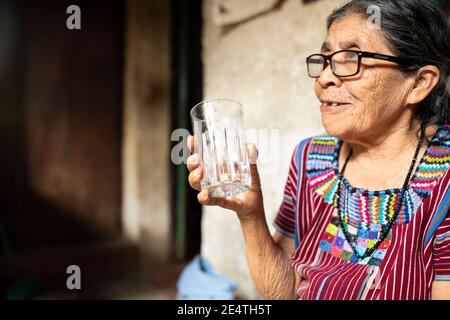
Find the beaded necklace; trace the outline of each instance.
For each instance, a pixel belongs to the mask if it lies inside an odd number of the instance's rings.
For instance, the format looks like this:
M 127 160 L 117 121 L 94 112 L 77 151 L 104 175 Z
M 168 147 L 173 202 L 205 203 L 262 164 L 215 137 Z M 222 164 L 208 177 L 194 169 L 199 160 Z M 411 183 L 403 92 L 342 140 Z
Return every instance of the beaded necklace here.
M 421 131 L 417 147 L 402 189 L 397 202 L 393 215 L 386 225 L 382 225 L 382 229 L 378 239 L 374 246 L 367 248 L 363 255 L 360 255 L 356 248 L 356 244 L 358 239 L 358 234 L 354 236 L 349 235 L 347 223 L 345 222 L 346 212 L 345 207 L 341 212 L 340 204 L 340 200 L 342 189 L 342 178 L 339 181 L 337 196 L 337 209 L 340 225 L 346 239 L 348 243 L 357 257 L 362 260 L 372 255 L 388 235 L 392 228 L 393 223 L 397 218 L 400 212 L 400 209 L 403 204 L 403 200 L 406 192 L 411 175 L 416 163 L 418 155 L 424 139 L 424 132 Z M 342 177 L 346 168 L 347 164 L 353 153 L 353 149 L 351 149 L 344 163 L 341 174 Z

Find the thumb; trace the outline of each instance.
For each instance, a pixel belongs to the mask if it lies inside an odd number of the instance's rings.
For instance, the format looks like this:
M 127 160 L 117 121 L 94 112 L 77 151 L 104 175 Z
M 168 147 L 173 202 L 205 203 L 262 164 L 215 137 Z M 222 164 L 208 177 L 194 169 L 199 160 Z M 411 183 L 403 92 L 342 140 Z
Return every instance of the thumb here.
M 255 145 L 248 143 L 250 144 L 246 144 L 247 153 L 249 158 L 250 166 L 251 181 L 252 181 L 250 190 L 254 191 L 258 191 L 258 193 L 261 189 L 261 186 L 259 174 L 257 166 L 258 151 Z

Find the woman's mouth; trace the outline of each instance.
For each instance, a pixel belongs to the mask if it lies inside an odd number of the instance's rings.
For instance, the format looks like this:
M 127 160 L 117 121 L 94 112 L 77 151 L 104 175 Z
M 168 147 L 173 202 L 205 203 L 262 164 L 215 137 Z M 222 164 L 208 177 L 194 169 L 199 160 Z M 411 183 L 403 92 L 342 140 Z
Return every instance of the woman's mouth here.
M 352 106 L 351 105 L 351 104 L 344 102 L 323 101 L 322 101 L 321 100 L 320 110 L 323 112 L 340 112 L 345 110 Z

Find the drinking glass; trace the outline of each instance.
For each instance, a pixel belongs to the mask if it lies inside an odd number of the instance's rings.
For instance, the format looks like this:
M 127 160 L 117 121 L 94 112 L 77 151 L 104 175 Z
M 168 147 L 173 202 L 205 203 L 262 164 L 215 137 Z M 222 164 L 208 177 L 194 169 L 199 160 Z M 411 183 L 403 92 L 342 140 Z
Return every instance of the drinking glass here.
M 192 108 L 190 113 L 192 121 L 194 134 L 194 152 L 200 155 L 204 170 L 204 174 L 201 184 L 201 190 L 208 189 L 212 197 L 223 197 L 237 195 L 249 189 L 251 185 L 251 180 L 249 160 L 245 145 L 245 133 L 242 127 L 243 107 L 239 102 L 227 99 L 213 99 L 200 102 Z

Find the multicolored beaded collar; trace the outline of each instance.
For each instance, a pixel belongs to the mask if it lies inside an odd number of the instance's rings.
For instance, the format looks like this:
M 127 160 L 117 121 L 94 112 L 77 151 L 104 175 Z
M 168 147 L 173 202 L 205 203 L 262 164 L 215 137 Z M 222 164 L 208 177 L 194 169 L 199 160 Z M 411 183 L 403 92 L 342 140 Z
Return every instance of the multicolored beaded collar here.
M 369 191 L 362 188 L 353 188 L 346 178 L 338 172 L 338 155 L 342 140 L 329 136 L 319 136 L 312 139 L 306 165 L 306 174 L 310 185 L 314 191 L 323 196 L 326 202 L 336 207 L 337 193 L 339 179 L 342 181 L 349 218 L 349 224 L 359 229 L 370 230 L 370 224 L 383 225 L 392 217 L 399 197 L 400 189 L 395 188 L 377 191 Z M 429 195 L 450 166 L 450 125 L 439 126 L 439 127 L 421 159 L 417 168 L 412 177 L 399 215 L 396 220 L 396 224 L 407 224 L 420 205 Z

